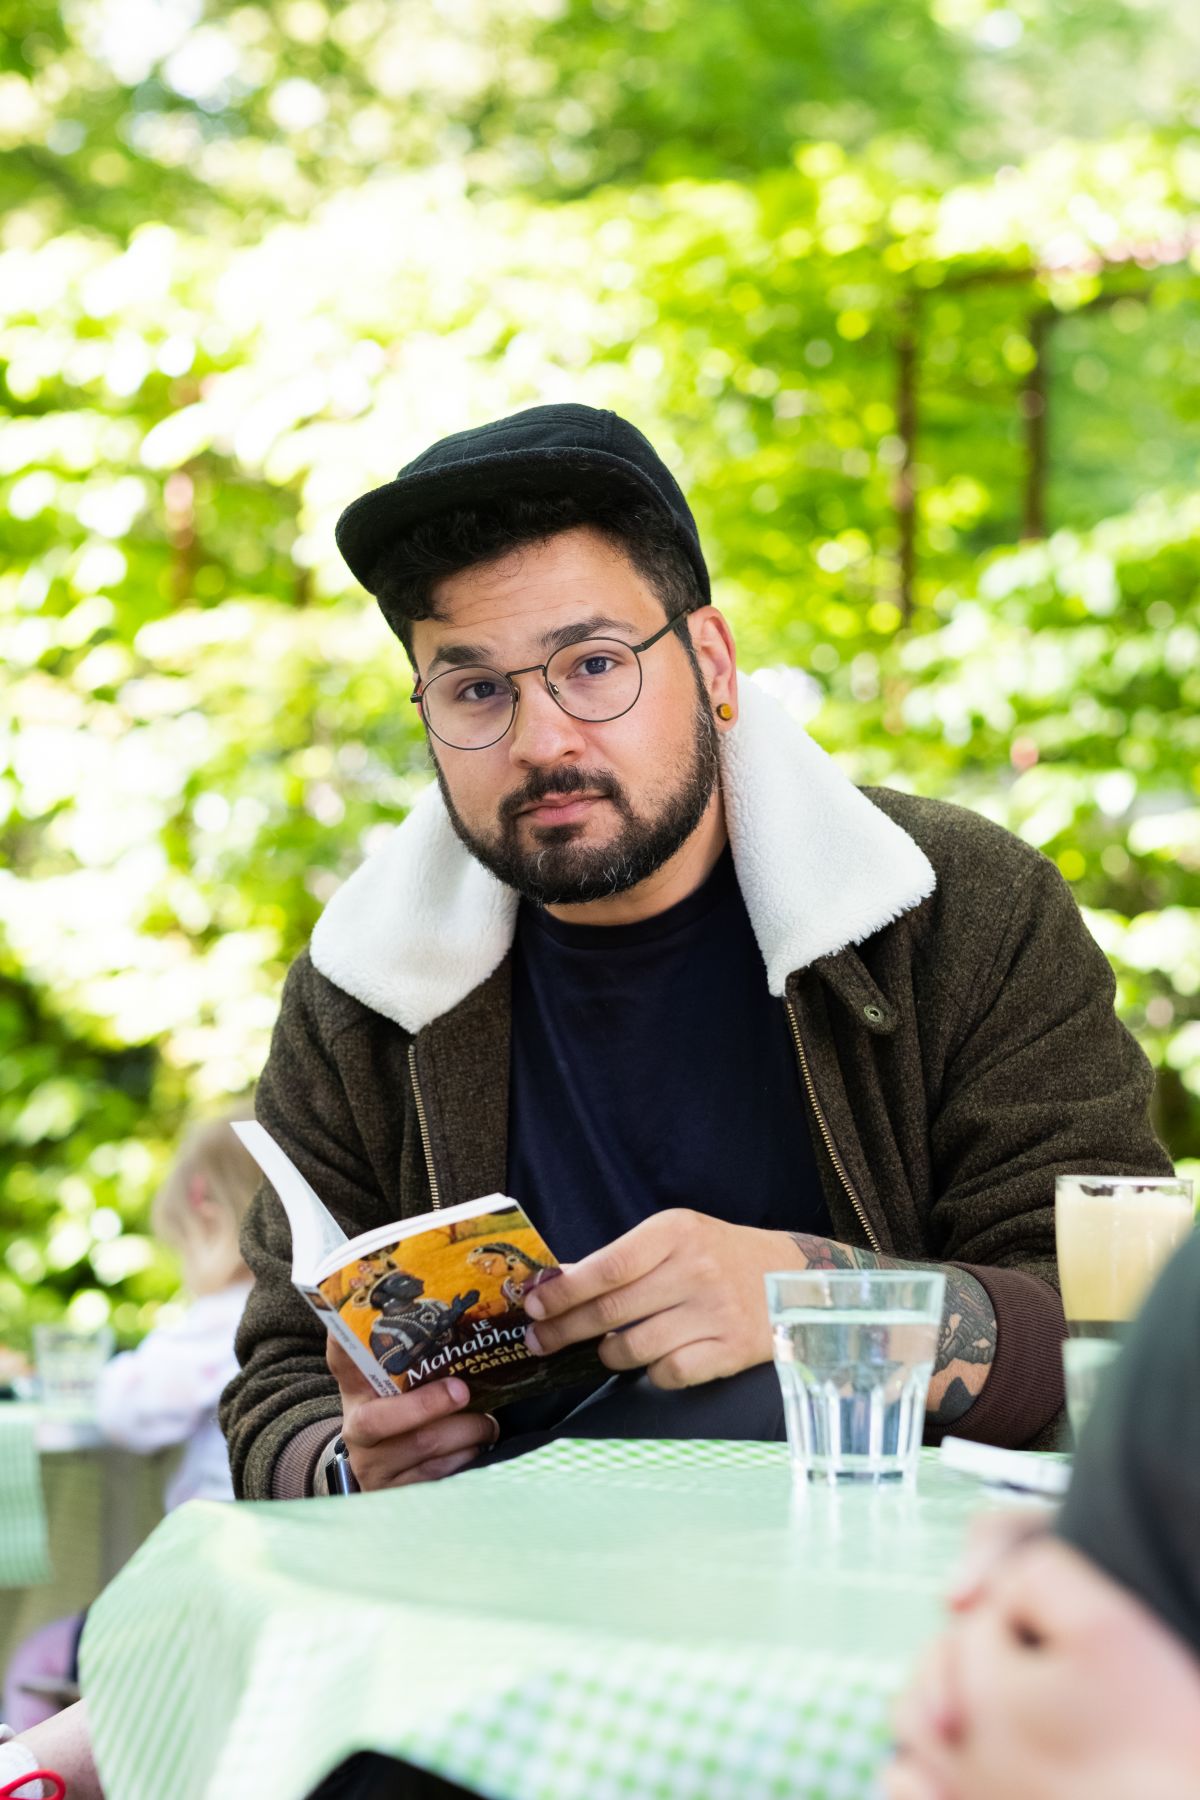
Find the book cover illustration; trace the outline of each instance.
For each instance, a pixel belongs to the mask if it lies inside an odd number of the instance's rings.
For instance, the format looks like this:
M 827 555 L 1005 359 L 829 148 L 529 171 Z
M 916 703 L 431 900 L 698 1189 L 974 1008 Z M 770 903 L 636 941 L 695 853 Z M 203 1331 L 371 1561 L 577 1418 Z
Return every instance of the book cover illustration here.
M 292 1280 L 380 1395 L 409 1390 L 431 1380 L 460 1376 L 471 1387 L 470 1409 L 491 1411 L 510 1402 L 569 1386 L 607 1379 L 594 1340 L 547 1356 L 532 1356 L 523 1339 L 529 1321 L 522 1301 L 530 1288 L 561 1273 L 551 1252 L 517 1201 L 495 1194 L 347 1238 L 321 1200 L 278 1144 L 256 1123 L 240 1122 L 232 1127 L 269 1178 L 288 1216 L 293 1242 Z
M 533 1285 L 559 1274 L 557 1263 L 521 1208 L 510 1200 L 488 1210 L 434 1224 L 438 1214 L 427 1215 L 422 1230 L 354 1260 L 317 1283 L 322 1297 L 364 1345 L 399 1389 L 407 1390 L 429 1380 L 461 1375 L 486 1410 L 535 1393 L 605 1375 L 593 1342 L 546 1358 L 532 1356 L 523 1343 L 528 1319 L 522 1299 Z

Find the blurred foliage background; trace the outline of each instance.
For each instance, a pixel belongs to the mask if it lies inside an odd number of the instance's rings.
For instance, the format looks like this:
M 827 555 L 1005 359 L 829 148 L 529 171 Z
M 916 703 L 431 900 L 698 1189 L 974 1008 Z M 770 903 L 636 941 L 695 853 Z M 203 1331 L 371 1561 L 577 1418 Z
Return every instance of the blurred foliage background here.
M 185 1120 L 247 1090 L 263 1063 L 283 973 L 336 885 L 428 780 L 403 655 L 336 558 L 331 527 L 342 505 L 443 433 L 539 401 L 571 397 L 624 410 L 649 432 L 690 491 L 743 656 L 856 776 L 959 799 L 1009 825 L 1058 861 L 1118 972 L 1121 1010 L 1158 1068 L 1157 1120 L 1177 1160 L 1200 1156 L 1200 11 L 1183 0 L 406 0 L 277 0 L 0 0 L 0 651 L 4 672 L 0 782 L 0 1335 L 21 1342 L 35 1318 L 111 1319 L 126 1342 L 148 1327 L 176 1277 L 145 1234 L 146 1205 Z

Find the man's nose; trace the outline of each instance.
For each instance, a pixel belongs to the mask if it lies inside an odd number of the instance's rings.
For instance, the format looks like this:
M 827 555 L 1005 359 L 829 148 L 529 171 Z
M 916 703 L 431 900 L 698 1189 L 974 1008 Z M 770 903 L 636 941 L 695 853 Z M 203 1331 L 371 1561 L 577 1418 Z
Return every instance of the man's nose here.
M 553 699 L 541 674 L 535 672 L 521 677 L 517 685 L 519 697 L 511 737 L 510 756 L 513 763 L 525 766 L 543 766 L 582 755 L 586 746 L 580 723 L 563 710 Z

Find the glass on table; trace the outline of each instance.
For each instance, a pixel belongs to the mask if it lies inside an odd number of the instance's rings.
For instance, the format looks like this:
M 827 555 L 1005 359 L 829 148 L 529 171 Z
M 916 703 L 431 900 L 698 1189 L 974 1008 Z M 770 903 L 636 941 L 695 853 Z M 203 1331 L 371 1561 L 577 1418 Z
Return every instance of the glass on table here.
M 927 1391 L 935 1363 L 944 1303 L 945 1277 L 941 1272 L 893 1270 L 809 1270 L 772 1272 L 765 1277 L 776 1368 L 781 1383 L 790 1456 L 795 1474 L 816 1482 L 895 1480 L 914 1477 L 923 1431 Z
M 1068 1414 L 1076 1440 L 1126 1331 L 1163 1266 L 1195 1227 L 1192 1182 L 1179 1177 L 1119 1177 L 1080 1174 L 1057 1176 L 1055 1187 L 1056 1244 L 1062 1296 L 1068 1334 L 1063 1353 Z
M 89 1330 L 57 1325 L 35 1325 L 33 1333 L 38 1396 L 43 1407 L 53 1412 L 88 1413 L 94 1409 L 100 1373 L 112 1352 L 113 1332 L 109 1326 Z
M 1110 1337 L 1067 1336 L 1062 1346 L 1067 1411 L 1073 1437 L 1076 1443 L 1103 1384 L 1110 1365 L 1116 1360 L 1121 1348 L 1120 1340 Z
M 1057 1176 L 1055 1186 L 1056 1241 L 1063 1304 L 1069 1334 L 1075 1337 L 1121 1339 L 1162 1267 L 1195 1226 L 1191 1181 L 1174 1177 L 1117 1177 L 1080 1174 Z

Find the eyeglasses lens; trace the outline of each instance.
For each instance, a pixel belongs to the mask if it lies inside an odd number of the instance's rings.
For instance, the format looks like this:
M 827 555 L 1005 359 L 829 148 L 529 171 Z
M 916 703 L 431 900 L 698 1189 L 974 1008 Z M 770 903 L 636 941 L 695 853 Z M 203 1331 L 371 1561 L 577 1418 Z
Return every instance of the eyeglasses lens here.
M 482 667 L 464 667 L 451 670 L 431 681 L 423 692 L 422 705 L 426 721 L 431 731 L 446 744 L 465 749 L 485 747 L 505 734 L 512 719 L 514 699 L 513 686 L 497 671 Z
M 635 703 L 640 689 L 640 668 L 635 652 L 619 640 L 589 639 L 560 648 L 548 661 L 546 671 L 551 693 L 563 710 L 578 719 L 595 722 L 619 717 Z M 480 666 L 450 670 L 431 681 L 424 690 L 422 705 L 430 730 L 446 744 L 462 749 L 485 748 L 504 735 L 512 719 L 515 698 L 513 685 L 498 671 Z

